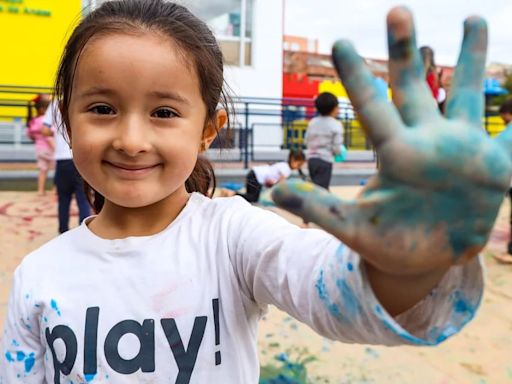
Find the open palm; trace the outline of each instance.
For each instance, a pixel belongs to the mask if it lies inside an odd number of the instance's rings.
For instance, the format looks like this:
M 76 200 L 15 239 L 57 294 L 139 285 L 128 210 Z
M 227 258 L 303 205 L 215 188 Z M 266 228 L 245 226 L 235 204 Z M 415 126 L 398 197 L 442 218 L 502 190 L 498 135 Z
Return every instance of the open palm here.
M 342 201 L 324 190 L 305 183 L 285 183 L 276 188 L 273 197 L 278 205 L 310 221 L 315 222 L 354 249 L 368 262 L 380 270 L 399 275 L 412 275 L 463 262 L 475 256 L 485 245 L 512 175 L 509 148 L 511 134 L 506 132 L 495 140 L 490 139 L 482 129 L 483 94 L 482 90 L 487 44 L 487 29 L 485 21 L 476 17 L 467 19 L 464 26 L 464 39 L 447 105 L 446 118 L 441 115 L 424 79 L 423 68 L 416 44 L 412 16 L 406 8 L 396 8 L 388 14 L 389 70 L 394 105 L 379 93 L 374 79 L 359 56 L 347 41 L 338 41 L 333 48 L 333 60 L 366 132 L 376 149 L 379 159 L 379 173 L 370 180 L 357 199 L 350 201 Z

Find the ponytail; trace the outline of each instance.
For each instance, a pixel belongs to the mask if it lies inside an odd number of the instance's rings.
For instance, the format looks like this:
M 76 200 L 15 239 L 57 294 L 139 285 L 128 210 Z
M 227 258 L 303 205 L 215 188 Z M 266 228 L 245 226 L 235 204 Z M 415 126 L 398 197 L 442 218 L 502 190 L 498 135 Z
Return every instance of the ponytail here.
M 186 181 L 185 185 L 187 192 L 198 192 L 210 197 L 213 196 L 216 186 L 216 180 L 214 172 L 213 167 L 209 160 L 202 156 L 198 156 L 194 169 L 192 173 Z
M 100 212 L 103 207 L 104 203 L 105 200 L 103 195 L 96 191 L 84 180 L 83 184 L 86 197 L 90 205 L 93 209 L 96 214 Z

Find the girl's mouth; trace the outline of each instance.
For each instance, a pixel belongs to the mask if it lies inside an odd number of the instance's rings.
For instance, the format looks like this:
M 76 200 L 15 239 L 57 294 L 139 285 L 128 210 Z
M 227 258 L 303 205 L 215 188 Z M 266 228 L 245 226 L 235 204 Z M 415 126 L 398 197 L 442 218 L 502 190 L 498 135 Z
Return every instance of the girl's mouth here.
M 131 164 L 119 162 L 103 161 L 106 166 L 111 169 L 119 175 L 123 177 L 131 178 L 135 177 L 136 178 L 145 176 L 150 173 L 162 164 L 158 163 L 146 163 L 136 164 L 138 163 Z

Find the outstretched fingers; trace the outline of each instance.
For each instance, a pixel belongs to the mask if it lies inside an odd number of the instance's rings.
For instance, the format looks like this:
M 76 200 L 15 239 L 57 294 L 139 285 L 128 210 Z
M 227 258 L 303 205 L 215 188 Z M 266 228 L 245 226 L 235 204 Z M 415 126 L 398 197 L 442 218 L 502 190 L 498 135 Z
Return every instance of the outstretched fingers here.
M 485 71 L 488 37 L 487 25 L 484 19 L 474 16 L 467 19 L 464 24 L 464 36 L 461 49 L 452 84 L 452 88 L 447 102 L 446 111 L 447 118 L 454 118 L 463 119 L 478 127 L 482 127 L 482 115 L 484 104 L 483 84 Z
M 390 83 L 393 95 L 393 100 L 399 111 L 406 126 L 414 126 L 423 121 L 439 117 L 439 113 L 436 102 L 426 82 L 423 63 L 417 46 L 413 18 L 411 12 L 405 7 L 396 7 L 389 12 L 387 17 Z
M 377 83 L 375 79 L 360 56 L 356 52 L 351 43 L 345 40 L 339 40 L 334 44 L 332 55 L 334 64 L 352 103 L 358 114 L 359 119 L 373 145 L 377 148 L 384 142 L 395 135 L 403 124 L 398 113 L 394 107 L 380 91 Z

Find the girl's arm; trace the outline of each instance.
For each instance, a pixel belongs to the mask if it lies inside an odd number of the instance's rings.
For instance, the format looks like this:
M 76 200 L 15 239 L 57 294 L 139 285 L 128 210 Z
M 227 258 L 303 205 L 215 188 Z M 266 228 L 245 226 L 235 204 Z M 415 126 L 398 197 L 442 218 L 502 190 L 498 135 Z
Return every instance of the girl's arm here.
M 224 217 L 230 223 L 229 238 L 231 247 L 229 253 L 241 292 L 263 310 L 267 304 L 272 304 L 310 326 L 318 333 L 331 339 L 350 342 L 391 345 L 402 344 L 435 345 L 459 331 L 474 315 L 479 305 L 483 290 L 482 268 L 477 258 L 464 265 L 451 267 L 441 280 L 436 282 L 436 287 L 418 299 L 408 310 L 392 313 L 387 309 L 393 307 L 393 299 L 385 303 L 376 294 L 374 287 L 370 282 L 368 266 L 358 254 L 324 231 L 313 229 L 301 230 L 271 212 L 265 211 L 241 201 L 232 211 L 232 218 Z M 405 293 L 398 291 L 396 295 L 399 299 Z
M 38 315 L 40 308 L 33 301 L 33 295 L 26 293 L 22 295 L 23 290 L 20 284 L 23 280 L 21 276 L 22 272 L 20 267 L 15 271 L 13 286 L 8 305 L 8 311 L 1 342 L 0 359 L 0 383 L 15 383 L 38 384 L 45 383 L 44 354 L 44 349 L 40 340 L 39 325 L 40 320 Z
M 358 198 L 351 201 L 343 201 L 307 183 L 288 183 L 277 186 L 272 196 L 278 205 L 322 227 L 356 251 L 364 261 L 370 283 L 382 304 L 392 315 L 412 307 L 430 293 L 452 266 L 470 262 L 484 248 L 511 178 L 512 163 L 510 154 L 512 130 L 508 130 L 494 141 L 482 130 L 483 93 L 482 89 L 487 45 L 487 29 L 485 21 L 475 16 L 466 20 L 462 47 L 446 109 L 446 118 L 441 115 L 424 81 L 420 56 L 416 46 L 412 16 L 406 8 L 396 8 L 388 14 L 389 70 L 394 106 L 378 92 L 374 79 L 351 45 L 344 41 L 338 42 L 333 49 L 334 62 L 364 128 L 376 149 L 380 165 L 376 176 L 370 179 Z
M 43 126 L 42 133 L 44 136 L 49 137 L 53 137 L 54 135 L 53 131 L 51 127 L 45 124 Z
M 47 142 L 52 152 L 53 151 L 55 150 L 55 145 L 54 141 L 52 137 L 47 137 Z

